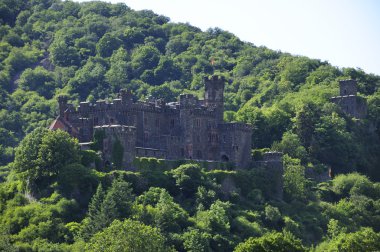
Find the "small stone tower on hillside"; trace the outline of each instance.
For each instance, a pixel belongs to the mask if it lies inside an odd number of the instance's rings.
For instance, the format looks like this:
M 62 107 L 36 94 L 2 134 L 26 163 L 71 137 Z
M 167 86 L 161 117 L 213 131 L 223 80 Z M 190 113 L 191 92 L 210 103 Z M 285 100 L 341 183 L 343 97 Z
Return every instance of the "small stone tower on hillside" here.
M 343 80 L 339 82 L 340 88 L 340 96 L 332 97 L 331 100 L 332 102 L 340 106 L 343 112 L 351 116 L 356 118 L 361 119 L 365 118 L 367 114 L 367 105 L 366 101 L 363 97 L 357 96 L 357 84 L 356 80 Z

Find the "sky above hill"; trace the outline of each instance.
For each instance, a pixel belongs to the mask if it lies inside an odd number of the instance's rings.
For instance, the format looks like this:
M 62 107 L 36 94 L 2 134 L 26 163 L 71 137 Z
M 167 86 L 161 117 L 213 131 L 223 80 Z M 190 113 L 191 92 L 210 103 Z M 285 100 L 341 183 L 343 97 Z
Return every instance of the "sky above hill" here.
M 375 0 L 270 0 L 154 0 L 107 0 L 112 3 L 123 2 L 135 10 L 149 9 L 156 13 L 169 17 L 172 22 L 187 22 L 206 31 L 209 27 L 218 27 L 234 34 L 244 41 L 251 42 L 257 46 L 265 46 L 271 49 L 278 50 L 296 55 L 302 55 L 327 61 L 335 66 L 360 68 L 369 73 L 380 75 L 380 1 Z

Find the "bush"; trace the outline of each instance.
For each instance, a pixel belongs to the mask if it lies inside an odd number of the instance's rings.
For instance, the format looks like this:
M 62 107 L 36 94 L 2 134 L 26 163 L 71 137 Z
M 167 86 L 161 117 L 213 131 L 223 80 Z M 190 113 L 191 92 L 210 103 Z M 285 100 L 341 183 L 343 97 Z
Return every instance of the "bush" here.
M 107 228 L 95 235 L 86 246 L 86 250 L 97 252 L 98 251 L 125 251 L 148 252 L 168 251 L 164 244 L 165 238 L 159 233 L 158 229 L 147 226 L 137 221 L 127 219 L 123 222 L 116 220 Z
M 287 252 L 291 251 L 295 252 L 298 251 L 302 252 L 307 250 L 303 246 L 300 240 L 296 238 L 290 233 L 287 232 L 283 233 L 279 233 L 273 232 L 271 233 L 267 233 L 261 237 L 257 238 L 252 237 L 237 246 L 234 251 L 237 252 L 251 252 L 258 251 L 269 252 L 273 251 L 280 252 Z
M 350 196 L 359 194 L 364 195 L 375 198 L 375 199 L 380 198 L 380 194 L 375 189 L 372 182 L 365 176 L 358 173 L 353 173 L 349 174 L 344 174 L 336 176 L 332 181 L 332 189 L 339 198 L 349 197 Z

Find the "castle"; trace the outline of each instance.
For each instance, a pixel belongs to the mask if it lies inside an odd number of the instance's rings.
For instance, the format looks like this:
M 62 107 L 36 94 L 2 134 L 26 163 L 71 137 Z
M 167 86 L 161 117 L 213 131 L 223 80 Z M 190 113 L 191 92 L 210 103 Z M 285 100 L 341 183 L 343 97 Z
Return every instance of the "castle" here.
M 67 102 L 67 97 L 58 97 L 59 107 L 59 114 L 55 121 L 51 124 L 50 129 L 62 129 L 79 139 L 81 146 L 85 147 L 95 140 L 93 136 L 101 136 L 101 142 L 102 158 L 105 164 L 113 164 L 114 152 L 119 152 L 121 168 L 129 169 L 135 157 L 153 157 L 171 160 L 180 159 L 191 159 L 233 163 L 238 168 L 246 168 L 251 163 L 251 141 L 252 129 L 250 125 L 239 123 L 227 123 L 223 121 L 224 103 L 224 88 L 225 82 L 224 78 L 216 76 L 204 77 L 205 91 L 203 101 L 191 94 L 181 94 L 178 102 L 166 103 L 162 100 L 146 101 L 134 101 L 130 91 L 120 90 L 119 98 L 110 103 L 103 101 L 98 101 L 94 104 L 87 102 L 81 102 L 78 108 Z
M 339 105 L 343 112 L 349 115 L 358 119 L 364 119 L 367 113 L 367 106 L 366 99 L 357 95 L 357 84 L 356 80 L 343 80 L 339 81 L 340 91 L 340 95 L 335 97 L 331 97 L 331 102 L 335 103 L 335 104 Z

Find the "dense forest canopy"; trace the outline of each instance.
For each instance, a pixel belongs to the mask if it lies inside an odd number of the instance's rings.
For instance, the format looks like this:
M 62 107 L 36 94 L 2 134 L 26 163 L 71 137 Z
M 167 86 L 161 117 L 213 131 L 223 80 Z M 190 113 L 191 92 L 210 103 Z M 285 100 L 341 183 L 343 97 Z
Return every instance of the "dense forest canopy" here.
M 111 250 L 122 248 L 137 251 L 233 251 L 303 251 L 311 248 L 318 251 L 364 251 L 379 250 L 380 226 L 380 185 L 371 181 L 380 181 L 380 77 L 358 69 L 334 67 L 323 61 L 276 51 L 245 42 L 228 32 L 214 27 L 204 32 L 190 24 L 172 23 L 168 17 L 158 15 L 149 10 L 135 11 L 124 4 L 93 2 L 80 3 L 57 0 L 0 0 L 0 251 L 103 251 L 105 245 Z M 148 160 L 137 172 L 101 170 L 89 165 L 98 159 L 95 151 L 80 151 L 77 140 L 60 131 L 51 132 L 46 129 L 57 114 L 57 96 L 67 95 L 72 103 L 114 98 L 121 88 L 132 90 L 135 99 L 162 98 L 168 102 L 176 100 L 180 93 L 192 93 L 201 97 L 204 91 L 202 78 L 213 73 L 226 77 L 224 120 L 249 123 L 253 126 L 252 149 L 253 158 L 258 160 L 266 149 L 284 152 L 284 199 L 279 201 L 270 196 L 270 177 L 264 170 L 210 171 L 196 164 L 184 164 L 175 169 L 169 169 L 155 160 Z M 329 99 L 338 94 L 338 81 L 346 79 L 357 79 L 359 95 L 367 100 L 369 114 L 362 120 L 351 118 Z M 330 168 L 337 176 L 331 181 L 319 183 L 307 174 L 325 174 Z

